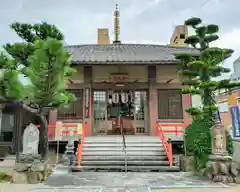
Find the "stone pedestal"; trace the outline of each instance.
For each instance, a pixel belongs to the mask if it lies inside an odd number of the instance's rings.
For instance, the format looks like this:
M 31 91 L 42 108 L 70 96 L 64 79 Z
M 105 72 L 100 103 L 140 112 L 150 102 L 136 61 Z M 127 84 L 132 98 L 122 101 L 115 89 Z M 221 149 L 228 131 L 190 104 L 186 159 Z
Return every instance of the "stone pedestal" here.
M 240 170 L 238 165 L 237 164 L 232 162 L 232 157 L 228 155 L 226 147 L 226 132 L 222 124 L 216 124 L 212 129 L 212 155 L 209 156 L 209 160 L 207 164 L 206 168 L 204 171 L 204 175 L 205 175 L 210 179 L 216 182 L 231 183 L 236 182 L 240 174 Z
M 41 155 L 21 154 L 20 157 L 20 162 L 15 164 L 15 166 L 13 172 L 13 183 L 22 184 L 36 184 L 45 180 L 49 173 L 49 172 L 51 169 L 49 166 L 47 161 L 45 161 L 45 162 L 41 160 Z
M 66 146 L 66 149 L 64 153 L 62 158 L 63 164 L 67 166 L 71 166 L 74 165 L 76 158 L 75 154 L 74 153 L 74 142 L 73 140 L 69 140 Z
M 195 171 L 194 160 L 194 156 L 180 156 L 180 170 L 184 172 L 193 172 Z

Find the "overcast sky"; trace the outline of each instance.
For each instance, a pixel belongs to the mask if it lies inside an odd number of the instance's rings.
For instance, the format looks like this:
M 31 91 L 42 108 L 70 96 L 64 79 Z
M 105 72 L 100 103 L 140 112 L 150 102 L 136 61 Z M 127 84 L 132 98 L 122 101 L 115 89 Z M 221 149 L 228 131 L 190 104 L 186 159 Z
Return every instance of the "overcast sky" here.
M 193 16 L 201 17 L 205 23 L 211 23 L 218 24 L 220 28 L 220 40 L 216 43 L 222 47 L 231 48 L 235 50 L 233 57 L 226 62 L 225 66 L 232 67 L 232 63 L 240 54 L 240 22 L 239 15 L 240 0 L 210 0 L 205 4 L 206 0 L 0 0 L 0 45 L 9 42 L 15 42 L 20 40 L 9 27 L 11 23 L 17 21 L 34 23 L 44 21 L 55 25 L 65 34 L 65 40 L 67 44 L 89 44 L 96 43 L 97 39 L 97 28 L 109 28 L 111 39 L 113 36 L 113 12 L 115 8 L 115 4 L 118 3 L 121 17 L 120 23 L 121 27 L 120 33 L 120 39 L 126 43 L 141 43 L 168 44 L 175 25 L 183 24 L 185 20 Z

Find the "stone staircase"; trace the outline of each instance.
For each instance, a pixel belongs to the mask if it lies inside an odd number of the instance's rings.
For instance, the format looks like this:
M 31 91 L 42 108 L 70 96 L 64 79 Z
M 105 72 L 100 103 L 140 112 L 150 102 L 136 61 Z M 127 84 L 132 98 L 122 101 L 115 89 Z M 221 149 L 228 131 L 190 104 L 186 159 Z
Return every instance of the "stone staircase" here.
M 151 136 L 125 136 L 126 150 L 126 156 L 123 150 L 123 145 L 122 136 L 93 136 L 85 137 L 85 141 L 83 147 L 82 158 L 82 162 L 80 167 L 75 166 L 70 169 L 73 171 L 125 171 L 126 166 L 128 171 L 140 171 L 144 172 L 149 171 L 179 171 L 179 167 L 176 166 L 170 167 L 164 148 L 161 141 L 159 137 Z

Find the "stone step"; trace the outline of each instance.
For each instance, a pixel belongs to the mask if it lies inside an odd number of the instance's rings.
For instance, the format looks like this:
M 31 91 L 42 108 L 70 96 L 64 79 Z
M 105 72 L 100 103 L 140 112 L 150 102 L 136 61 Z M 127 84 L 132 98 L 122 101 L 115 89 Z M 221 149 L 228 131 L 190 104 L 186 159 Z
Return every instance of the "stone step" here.
M 84 155 L 86 156 L 82 156 L 82 160 L 85 161 L 95 161 L 100 160 L 98 161 L 113 160 L 119 160 L 124 161 L 125 160 L 125 156 L 124 155 L 120 156 L 119 155 L 115 156 L 114 155 L 108 156 L 88 156 Z M 129 156 L 127 157 L 128 161 L 135 160 L 140 160 L 141 162 L 141 160 L 145 161 L 143 160 L 150 161 L 160 161 L 167 160 L 167 156 L 163 155 L 164 156 Z
M 70 171 L 76 172 L 80 171 L 125 171 L 125 165 L 112 165 L 108 166 L 104 165 L 99 165 L 97 166 L 72 166 L 70 167 Z M 168 166 L 147 166 L 141 165 L 137 166 L 135 165 L 133 166 L 127 166 L 127 171 L 140 172 L 154 171 L 163 172 L 178 172 L 180 171 L 179 167 L 175 166 L 172 167 Z
M 99 142 L 101 143 L 96 142 L 92 143 L 86 143 L 85 141 L 84 146 L 85 147 L 123 147 L 123 143 L 122 142 L 120 143 L 103 143 Z M 162 143 L 158 142 L 160 143 L 140 143 L 132 142 L 134 143 L 129 142 L 125 144 L 127 145 L 125 146 L 130 147 L 163 147 Z
M 103 151 L 84 151 L 82 152 L 82 156 L 103 156 L 101 155 L 109 156 L 113 155 L 116 156 L 120 155 L 124 156 L 125 154 L 125 152 L 121 151 L 113 151 L 105 150 Z M 165 155 L 165 151 L 160 151 L 160 150 L 158 151 L 126 151 L 126 155 L 130 156 L 134 155 L 132 156 L 142 156 L 140 155 L 147 156 L 160 156 Z
M 97 142 L 102 143 L 107 143 L 111 142 L 115 143 L 122 143 L 123 137 L 119 135 L 114 136 L 110 135 L 112 136 L 91 136 L 85 137 L 84 142 L 86 143 L 90 142 L 89 143 Z M 157 142 L 155 143 L 161 142 L 161 141 L 160 137 L 156 136 L 144 136 L 130 135 L 126 135 L 125 137 L 125 141 L 126 143 L 130 142 L 141 143 L 152 143 Z
M 112 161 L 109 160 L 105 161 L 83 161 L 81 162 L 82 166 L 91 166 L 89 165 L 93 166 L 102 165 L 108 166 L 111 165 L 109 166 L 118 165 L 125 165 L 125 160 L 119 161 L 120 160 L 116 161 Z M 146 165 L 153 165 L 157 166 L 156 165 L 160 166 L 164 165 L 165 166 L 169 166 L 169 162 L 167 161 L 141 161 L 131 160 L 131 162 L 128 158 L 127 161 L 127 165 L 129 166 L 133 165 L 137 166 Z
M 84 146 L 83 148 L 83 152 L 87 152 L 96 151 L 96 152 L 101 151 L 114 151 L 118 152 L 119 151 L 123 151 L 123 147 L 98 147 L 94 148 L 92 147 L 88 147 Z M 154 151 L 159 152 L 164 151 L 166 150 L 162 147 L 146 147 L 142 148 L 138 147 L 129 147 L 125 148 L 125 151 L 132 151 L 141 152 L 150 151 Z

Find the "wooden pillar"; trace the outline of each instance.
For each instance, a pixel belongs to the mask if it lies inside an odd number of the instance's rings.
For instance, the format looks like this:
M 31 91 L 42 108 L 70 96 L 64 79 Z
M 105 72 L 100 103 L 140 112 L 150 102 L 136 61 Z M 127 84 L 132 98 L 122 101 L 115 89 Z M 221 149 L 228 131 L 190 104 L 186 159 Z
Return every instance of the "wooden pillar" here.
M 23 127 L 22 118 L 23 118 L 22 115 L 22 107 L 18 105 L 16 107 L 16 111 L 15 116 L 16 124 L 14 133 L 15 137 L 15 141 L 14 145 L 15 143 L 16 157 L 16 162 L 19 162 L 20 160 L 20 156 L 22 141 L 22 125 Z
M 53 125 L 55 125 L 57 120 L 57 112 L 58 114 L 57 109 L 52 109 L 48 111 L 50 112 L 49 113 L 48 124 Z
M 92 127 L 93 129 L 92 122 L 92 108 L 93 110 L 92 103 L 92 66 L 84 66 L 84 84 L 86 85 L 84 90 L 83 103 L 83 110 L 84 119 L 83 117 L 84 122 L 88 123 L 88 134 L 91 135 L 92 135 L 93 132 Z
M 156 129 L 155 125 L 157 120 L 158 120 L 158 114 L 157 103 L 158 105 L 157 98 L 157 90 L 155 84 L 156 86 L 156 66 L 149 66 L 148 69 L 148 75 L 149 91 L 149 95 L 148 99 L 149 105 L 149 125 L 150 135 L 156 135 Z

